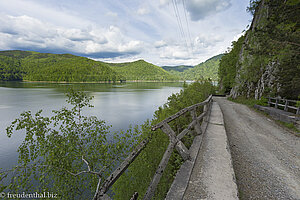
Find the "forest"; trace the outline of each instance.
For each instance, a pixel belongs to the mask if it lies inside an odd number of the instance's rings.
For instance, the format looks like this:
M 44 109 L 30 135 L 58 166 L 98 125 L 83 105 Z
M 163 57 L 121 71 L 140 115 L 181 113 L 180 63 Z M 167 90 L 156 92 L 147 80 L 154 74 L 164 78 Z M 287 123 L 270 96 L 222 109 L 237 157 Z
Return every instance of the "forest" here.
M 170 80 L 175 81 L 173 80 L 178 80 L 179 78 L 173 75 L 172 75 L 160 67 L 154 65 L 143 60 L 138 60 L 138 61 L 127 63 L 114 64 L 112 63 L 109 64 L 112 68 L 114 70 L 118 73 L 123 75 L 124 76 L 126 80 L 137 81 L 141 80 L 148 81 L 165 81 Z
M 217 81 L 218 79 L 218 71 L 220 59 L 222 58 L 223 54 L 219 54 L 219 55 L 213 57 L 195 66 L 184 66 L 166 67 L 162 67 L 165 69 L 175 76 L 179 77 L 181 81 L 182 80 L 210 80 Z
M 223 54 L 215 56 L 195 66 L 166 66 L 160 67 L 142 60 L 132 62 L 118 63 L 107 63 L 69 54 L 59 54 L 41 53 L 29 51 L 24 51 L 15 50 L 11 51 L 0 51 L 0 80 L 5 81 L 18 81 L 22 80 L 27 81 L 38 81 L 61 82 L 100 82 L 131 81 L 167 81 L 190 80 L 218 80 L 218 70 L 219 62 Z
M 179 79 L 176 76 L 172 75 L 163 69 L 159 67 L 141 60 L 128 63 L 120 63 L 116 64 L 97 61 L 88 58 L 67 54 L 56 54 L 21 51 L 0 51 L 0 80 L 5 81 L 16 81 L 20 80 L 29 81 L 40 81 L 63 82 L 111 82 L 127 80 L 154 81 L 174 81 Z

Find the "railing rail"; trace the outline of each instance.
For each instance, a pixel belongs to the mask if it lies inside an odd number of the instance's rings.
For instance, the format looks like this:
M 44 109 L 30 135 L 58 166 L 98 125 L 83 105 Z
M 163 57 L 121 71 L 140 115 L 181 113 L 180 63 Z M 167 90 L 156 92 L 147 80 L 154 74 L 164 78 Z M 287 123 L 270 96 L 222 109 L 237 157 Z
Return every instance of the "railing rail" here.
M 294 100 L 292 100 L 277 98 L 268 97 L 268 106 L 271 107 L 272 107 L 273 104 L 275 108 L 277 108 L 281 107 L 285 110 L 283 111 L 288 111 L 290 108 L 290 110 L 294 110 L 298 116 L 300 113 L 300 106 L 296 107 L 297 106 L 293 106 L 289 103 L 295 104 L 294 105 L 298 102 Z
M 186 147 L 181 140 L 186 134 L 190 132 L 193 127 L 198 135 L 202 134 L 200 122 L 207 114 L 211 105 L 212 99 L 212 94 L 206 100 L 202 102 L 188 107 L 181 110 L 157 124 L 152 126 L 151 130 L 154 131 L 160 128 L 169 138 L 170 142 L 163 156 L 145 195 L 143 199 L 146 200 L 150 200 L 154 196 L 157 186 L 166 167 L 173 151 L 176 149 L 184 160 L 190 159 L 189 151 Z M 129 155 L 121 164 L 104 182 L 102 186 L 96 194 L 94 199 L 99 199 L 101 200 L 110 198 L 105 194 L 109 189 L 116 181 L 125 171 L 129 166 L 142 151 L 149 141 L 148 140 L 144 140 L 136 147 L 134 151 L 129 154 Z M 192 118 L 192 122 L 182 131 L 177 135 L 172 129 L 168 123 L 176 119 L 181 116 L 189 111 Z M 196 110 L 199 106 L 204 106 L 203 112 L 197 117 Z M 136 199 L 138 195 L 136 192 L 131 199 Z

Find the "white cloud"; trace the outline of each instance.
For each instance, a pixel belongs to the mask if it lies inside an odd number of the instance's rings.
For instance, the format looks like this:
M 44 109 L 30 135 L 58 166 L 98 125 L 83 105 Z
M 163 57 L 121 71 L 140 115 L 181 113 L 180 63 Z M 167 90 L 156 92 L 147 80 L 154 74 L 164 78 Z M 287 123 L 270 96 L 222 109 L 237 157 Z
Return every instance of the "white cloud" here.
M 218 45 L 219 42 L 223 42 L 224 38 L 220 35 L 212 34 L 199 34 L 199 35 L 195 37 L 194 42 L 194 46 L 199 47 L 205 47 L 203 48 L 212 47 Z
M 36 0 L 0 0 L 0 50 L 14 49 L 40 51 L 54 53 L 69 53 L 114 61 L 131 61 L 137 59 L 144 59 L 155 64 L 164 65 L 180 64 L 195 65 L 214 55 L 224 52 L 231 44 L 233 38 L 244 29 L 250 18 L 245 11 L 248 2 L 237 0 L 185 0 L 190 31 L 188 34 L 182 0 L 176 0 L 185 34 L 185 38 L 180 33 L 177 20 L 171 0 L 147 0 L 142 2 L 138 0 L 86 1 L 72 1 L 72 4 L 59 0 L 44 1 Z M 188 47 L 186 47 L 185 39 L 187 41 Z M 189 44 L 194 44 L 192 49 Z
M 145 15 L 150 13 L 150 10 L 148 8 L 144 7 L 141 8 L 140 7 L 137 11 L 137 14 L 141 15 Z
M 118 17 L 118 13 L 109 11 L 109 12 L 106 13 L 107 16 L 112 17 Z
M 171 0 L 160 0 L 160 5 L 163 6 L 169 3 Z
M 190 15 L 191 19 L 195 21 L 203 19 L 208 16 L 210 16 L 227 9 L 231 6 L 231 0 L 190 0 L 186 2 L 187 4 L 187 9 Z
M 63 27 L 53 25 L 25 15 L 21 16 L 16 16 L 0 15 L 0 36 L 1 49 L 14 48 L 24 48 L 51 49 L 82 54 L 94 54 L 106 52 L 125 53 L 139 53 L 142 48 L 142 43 L 139 41 L 130 39 L 122 34 L 121 30 L 117 27 L 111 26 L 107 29 L 97 27 L 93 27 L 90 29 L 83 30 L 74 28 L 70 29 Z
M 165 41 L 161 40 L 160 41 L 156 41 L 154 44 L 155 48 L 160 48 L 168 45 L 167 44 Z
M 170 45 L 168 46 L 164 47 L 160 54 L 160 58 L 167 59 L 185 60 L 186 60 L 190 59 L 190 55 L 188 49 L 182 46 L 176 45 Z

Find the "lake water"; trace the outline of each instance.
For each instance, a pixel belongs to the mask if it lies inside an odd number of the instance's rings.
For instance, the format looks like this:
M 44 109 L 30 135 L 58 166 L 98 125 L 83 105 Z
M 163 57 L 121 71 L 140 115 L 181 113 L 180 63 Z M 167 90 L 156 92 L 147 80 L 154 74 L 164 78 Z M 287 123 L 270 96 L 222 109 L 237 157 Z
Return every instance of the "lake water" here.
M 13 135 L 12 138 L 7 138 L 5 128 L 24 111 L 30 110 L 34 113 L 42 108 L 44 116 L 50 116 L 52 110 L 57 110 L 67 105 L 65 93 L 70 87 L 76 90 L 83 90 L 94 97 L 91 103 L 94 107 L 85 111 L 85 115 L 96 116 L 100 119 L 106 121 L 108 125 L 112 125 L 112 131 L 123 129 L 127 129 L 130 124 L 135 125 L 141 124 L 147 119 L 152 119 L 155 109 L 167 102 L 167 97 L 174 93 L 179 92 L 182 87 L 183 83 L 135 83 L 113 84 L 60 84 L 17 82 L 0 82 L 0 168 L 5 169 L 9 168 L 16 164 L 18 155 L 16 151 L 24 138 L 24 134 L 21 133 Z

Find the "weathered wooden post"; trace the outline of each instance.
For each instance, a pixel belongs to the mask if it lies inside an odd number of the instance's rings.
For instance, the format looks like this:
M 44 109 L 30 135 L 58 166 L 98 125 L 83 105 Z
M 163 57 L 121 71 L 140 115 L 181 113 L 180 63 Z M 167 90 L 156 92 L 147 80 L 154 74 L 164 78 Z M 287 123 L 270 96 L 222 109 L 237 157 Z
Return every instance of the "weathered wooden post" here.
M 275 107 L 277 110 L 278 106 L 278 98 L 276 98 Z
M 284 111 L 288 111 L 288 101 L 289 100 L 285 99 L 285 104 Z
M 194 128 L 197 134 L 198 135 L 202 134 L 201 127 L 198 119 L 197 118 L 196 108 L 192 110 L 191 109 L 191 113 L 190 111 L 192 118 L 192 120 L 197 122 L 195 124 L 194 127 Z
M 170 158 L 172 153 L 175 146 L 176 145 L 172 142 L 170 142 L 166 151 L 164 154 L 162 159 L 157 169 L 153 178 L 143 199 L 146 200 L 151 200 L 155 193 L 156 188 L 159 182 L 164 170 L 165 169 Z
M 271 107 L 271 102 L 270 104 L 271 99 L 272 98 L 268 97 L 268 107 Z

